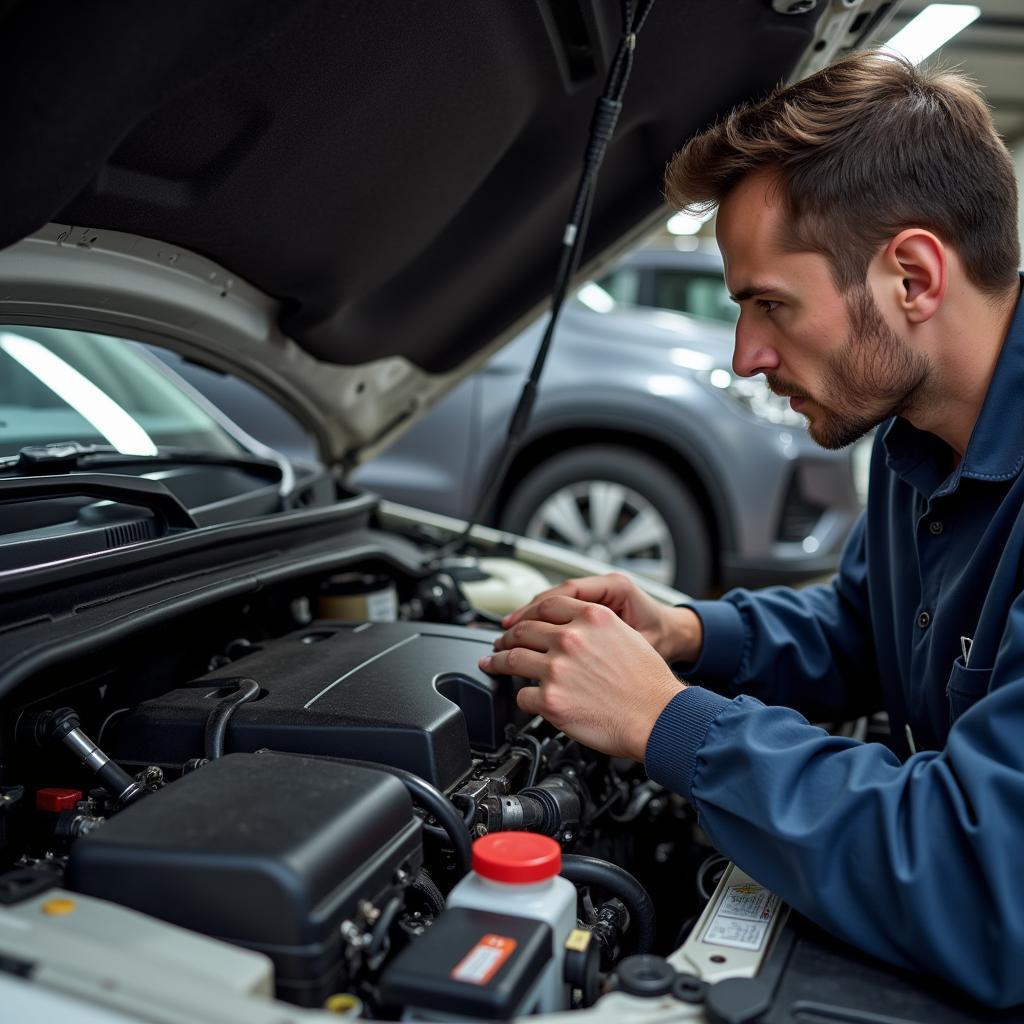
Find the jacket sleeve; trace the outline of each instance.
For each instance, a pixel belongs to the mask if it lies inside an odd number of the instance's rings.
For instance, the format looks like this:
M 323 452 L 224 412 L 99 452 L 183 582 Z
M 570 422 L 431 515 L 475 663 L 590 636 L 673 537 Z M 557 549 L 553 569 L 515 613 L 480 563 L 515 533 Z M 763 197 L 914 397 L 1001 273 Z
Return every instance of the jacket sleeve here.
M 690 605 L 703 622 L 704 642 L 698 661 L 689 666 L 677 666 L 684 677 L 729 695 L 749 693 L 767 704 L 781 704 L 798 709 L 815 720 L 854 716 L 879 710 L 882 705 L 870 620 L 865 543 L 865 518 L 862 513 L 846 542 L 836 577 L 830 583 L 794 590 L 783 586 L 753 592 L 738 588 L 716 601 L 696 601 Z
M 719 850 L 809 918 L 854 945 L 891 963 L 939 974 L 989 1005 L 1003 1007 L 1024 1001 L 1024 889 L 1020 884 L 1020 850 L 1024 821 L 1024 598 L 1018 598 L 1011 611 L 996 663 L 990 673 L 978 668 L 978 691 L 985 694 L 956 721 L 941 752 L 920 752 L 901 764 L 886 747 L 829 735 L 786 707 L 767 707 L 747 695 L 729 700 L 700 687 L 687 688 L 673 699 L 655 724 L 646 752 L 649 777 L 690 799 L 702 825 Z

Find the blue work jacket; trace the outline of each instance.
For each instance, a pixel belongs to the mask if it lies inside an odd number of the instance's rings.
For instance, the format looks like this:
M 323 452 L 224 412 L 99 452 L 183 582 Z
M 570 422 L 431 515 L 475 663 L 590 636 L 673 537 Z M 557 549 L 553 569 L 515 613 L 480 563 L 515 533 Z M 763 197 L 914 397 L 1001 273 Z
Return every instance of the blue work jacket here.
M 685 677 L 695 683 L 672 699 L 654 726 L 645 757 L 649 777 L 688 798 L 715 847 L 798 910 L 846 941 L 887 961 L 943 976 L 989 1005 L 1024 1003 L 1024 473 L 1024 299 L 1018 305 L 964 457 L 955 469 L 948 445 L 899 417 L 880 427 L 873 447 L 868 504 L 848 540 L 834 581 L 805 589 L 733 590 L 720 600 L 693 603 L 705 629 L 702 653 Z M 832 735 L 809 723 L 883 710 L 889 714 L 896 749 Z

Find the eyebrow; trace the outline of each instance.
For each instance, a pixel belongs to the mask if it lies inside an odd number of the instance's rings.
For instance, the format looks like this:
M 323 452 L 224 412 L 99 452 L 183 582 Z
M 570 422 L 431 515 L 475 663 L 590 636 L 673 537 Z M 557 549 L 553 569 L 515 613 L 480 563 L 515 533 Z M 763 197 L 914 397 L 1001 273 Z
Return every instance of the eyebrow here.
M 767 293 L 771 293 L 782 296 L 786 296 L 784 290 L 765 284 L 753 284 L 733 294 L 730 291 L 729 296 L 732 301 L 739 303 L 754 297 Z

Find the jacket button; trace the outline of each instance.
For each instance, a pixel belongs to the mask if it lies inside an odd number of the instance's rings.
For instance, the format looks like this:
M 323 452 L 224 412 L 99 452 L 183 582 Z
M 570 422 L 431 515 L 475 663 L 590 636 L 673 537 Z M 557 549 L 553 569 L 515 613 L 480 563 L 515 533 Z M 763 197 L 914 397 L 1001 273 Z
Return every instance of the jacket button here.
M 937 536 L 942 534 L 944 527 L 942 522 L 936 520 L 929 523 L 929 529 L 932 534 Z
M 919 613 L 917 620 L 917 624 L 919 628 L 924 629 L 928 628 L 931 620 L 930 614 L 926 610 Z

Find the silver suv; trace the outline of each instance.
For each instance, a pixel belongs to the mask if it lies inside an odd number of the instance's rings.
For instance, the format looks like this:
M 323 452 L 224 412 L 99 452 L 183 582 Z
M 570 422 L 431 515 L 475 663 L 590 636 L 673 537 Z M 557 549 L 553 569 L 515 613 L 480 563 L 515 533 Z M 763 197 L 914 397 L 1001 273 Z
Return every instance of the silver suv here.
M 854 471 L 855 451 L 829 452 L 818 447 L 807 434 L 804 418 L 767 390 L 763 380 L 738 378 L 731 373 L 732 329 L 724 324 L 662 309 L 630 308 L 612 293 L 637 304 L 658 294 L 626 287 L 642 281 L 653 251 L 639 250 L 599 284 L 586 285 L 565 312 L 545 371 L 528 435 L 503 483 L 491 520 L 509 531 L 555 542 L 698 595 L 718 587 L 797 581 L 830 572 L 861 503 Z M 393 499 L 459 517 L 468 517 L 502 450 L 507 423 L 545 325 L 533 325 L 445 398 L 416 428 L 354 474 L 354 482 Z M 677 268 L 689 256 L 690 293 L 703 298 L 708 313 L 725 293 L 719 261 L 704 254 L 665 252 Z M 677 276 L 676 295 L 685 296 L 687 283 Z

